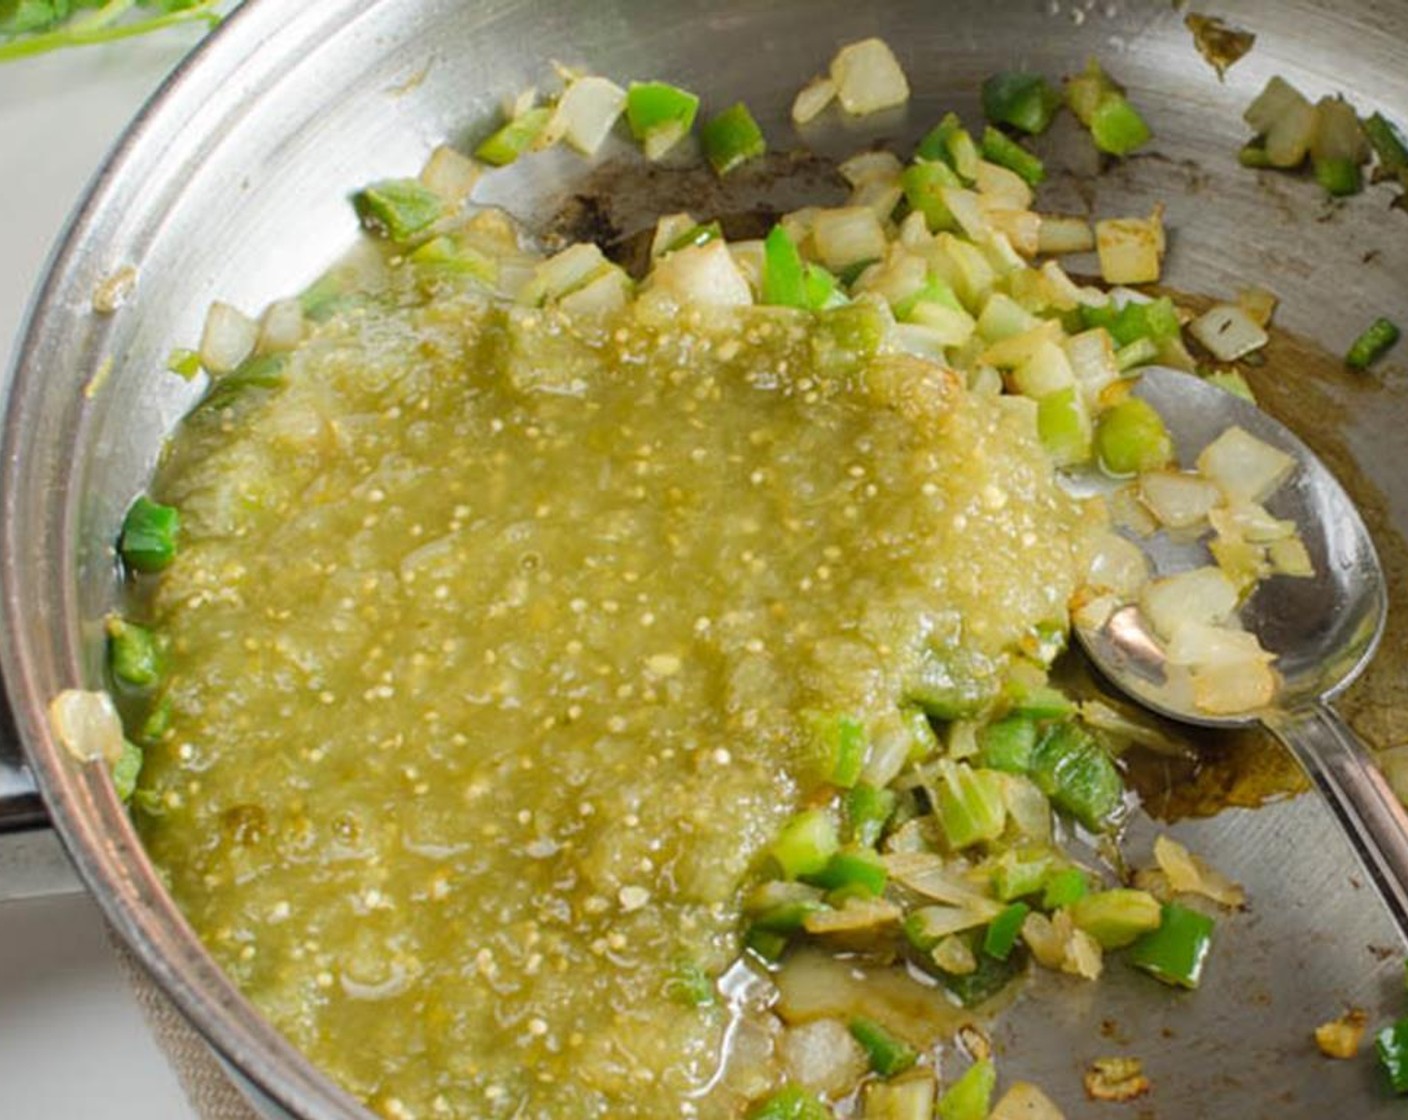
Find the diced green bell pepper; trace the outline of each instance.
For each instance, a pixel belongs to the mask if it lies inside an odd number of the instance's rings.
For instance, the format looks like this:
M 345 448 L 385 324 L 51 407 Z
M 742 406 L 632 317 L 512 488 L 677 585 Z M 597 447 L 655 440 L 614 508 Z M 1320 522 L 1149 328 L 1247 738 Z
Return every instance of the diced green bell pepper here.
M 1363 370 L 1381 357 L 1398 342 L 1401 333 L 1398 326 L 1386 318 L 1377 319 L 1354 341 L 1346 355 L 1346 364 L 1354 369 Z
M 1089 127 L 1096 146 L 1102 151 L 1122 157 L 1140 148 L 1152 138 L 1152 132 L 1143 118 L 1123 94 L 1108 92 L 1101 96 L 1095 108 Z
M 849 789 L 845 803 L 846 818 L 851 842 L 872 847 L 878 842 L 896 808 L 897 796 L 893 791 L 886 788 L 877 788 L 865 783 L 860 783 Z
M 992 866 L 992 884 L 994 892 L 1001 901 L 1009 902 L 1040 891 L 1048 879 L 1052 860 L 1050 852 L 1044 849 L 1015 847 L 1002 852 Z
M 483 141 L 474 152 L 475 157 L 494 166 L 504 166 L 512 163 L 532 147 L 552 117 L 553 111 L 550 107 L 544 106 L 528 110 L 509 121 Z
M 986 1120 L 990 1111 L 992 1094 L 996 1084 L 995 1068 L 990 1060 L 984 1059 L 974 1063 L 961 1077 L 942 1093 L 938 1102 L 936 1113 L 938 1120 Z
M 1031 777 L 1057 808 L 1067 813 L 1093 832 L 1107 829 L 1119 812 L 1123 802 L 1124 784 L 1117 767 L 1101 744 L 1074 721 L 1066 721 L 1049 728 L 1037 745 L 1032 756 Z
M 1036 720 L 1016 713 L 980 727 L 976 733 L 979 750 L 977 760 L 983 767 L 1015 773 L 1026 773 L 1030 768 L 1031 760 L 1039 735 Z
M 1360 193 L 1363 189 L 1363 179 L 1360 165 L 1352 159 L 1343 157 L 1315 158 L 1312 162 L 1314 176 L 1318 184 L 1332 197 L 1344 197 Z
M 831 1111 L 807 1091 L 797 1086 L 789 1085 L 771 1095 L 747 1112 L 747 1120 L 831 1120 Z
M 110 771 L 114 789 L 119 799 L 125 803 L 131 800 L 143 765 L 144 755 L 140 747 L 124 738 L 122 753 L 113 764 Z
M 988 956 L 1005 961 L 1010 955 L 1015 945 L 1023 924 L 1031 908 L 1024 902 L 1014 902 L 1005 908 L 988 926 L 983 941 L 983 950 Z
M 1046 131 L 1062 101 L 1061 92 L 1052 86 L 1043 75 L 1024 72 L 1003 72 L 992 75 L 985 80 L 982 87 L 982 103 L 985 117 L 995 124 L 1006 124 L 1030 134 L 1038 134 Z
M 958 223 L 941 195 L 945 187 L 960 187 L 961 183 L 956 174 L 945 162 L 916 162 L 903 170 L 900 182 L 910 209 L 923 214 L 929 232 L 952 231 L 958 228 Z
M 700 103 L 699 98 L 692 93 L 664 82 L 631 82 L 627 94 L 625 112 L 630 129 L 635 139 L 653 149 L 661 137 L 670 136 L 681 139 L 693 126 Z
M 1408 1018 L 1402 1018 L 1378 1032 L 1375 1037 L 1375 1047 L 1380 1065 L 1384 1070 L 1395 1093 L 1401 1095 L 1408 1094 Z
M 1101 467 L 1113 476 L 1122 477 L 1159 469 L 1170 464 L 1174 458 L 1174 446 L 1163 419 L 1151 405 L 1137 397 L 1130 396 L 1106 409 L 1100 415 L 1095 428 L 1094 447 Z
M 1091 936 L 1106 950 L 1122 948 L 1131 944 L 1140 937 L 1158 928 L 1163 918 L 1160 903 L 1146 891 L 1118 888 L 1088 894 L 1073 903 L 1069 910 L 1073 923 Z
M 830 814 L 821 808 L 799 812 L 785 822 L 769 851 L 780 867 L 785 877 L 792 879 L 821 872 L 839 847 L 836 826 Z
M 111 615 L 106 622 L 109 667 L 113 677 L 119 684 L 138 689 L 150 688 L 160 680 L 163 670 L 163 659 L 161 646 L 155 633 L 148 628 Z
M 863 1017 L 855 1017 L 848 1023 L 848 1030 L 866 1053 L 872 1070 L 881 1077 L 890 1078 L 906 1071 L 916 1064 L 919 1055 L 915 1049 L 873 1020 Z
M 747 161 L 762 155 L 766 150 L 766 142 L 760 127 L 744 103 L 738 102 L 707 121 L 701 128 L 700 138 L 705 157 L 718 175 L 723 176 Z
M 982 156 L 990 162 L 1011 170 L 1031 186 L 1038 185 L 1046 179 L 1044 164 L 1040 158 L 997 129 L 989 126 L 984 131 L 981 147 Z
M 1177 903 L 1165 903 L 1162 908 L 1161 923 L 1158 928 L 1137 940 L 1130 949 L 1130 962 L 1166 984 L 1192 989 L 1198 987 L 1211 944 L 1215 923 L 1212 918 Z
M 353 205 L 361 223 L 367 230 L 398 244 L 406 242 L 423 232 L 446 214 L 446 206 L 443 198 L 415 179 L 389 179 L 370 185 L 353 195 Z
M 979 842 L 995 840 L 1001 835 L 1006 822 L 1006 808 L 998 778 L 994 772 L 974 769 L 963 763 L 942 757 L 934 763 L 936 778 L 932 791 L 935 797 L 935 815 L 951 847 L 961 849 Z
M 870 848 L 856 846 L 835 851 L 821 871 L 806 876 L 806 881 L 828 891 L 846 895 L 879 896 L 884 892 L 888 877 L 885 865 L 881 857 Z
M 1089 413 L 1076 385 L 1072 385 L 1042 396 L 1037 403 L 1037 419 L 1038 433 L 1043 447 L 1057 466 L 1069 466 L 1086 460 L 1090 457 L 1092 444 L 1092 427 Z
M 152 501 L 144 496 L 139 496 L 129 509 L 125 517 L 119 540 L 119 552 L 127 568 L 140 572 L 151 573 L 160 571 L 169 565 L 176 556 L 180 517 L 176 508 Z
M 796 246 L 782 225 L 773 226 L 764 243 L 764 262 L 761 287 L 761 303 L 803 309 L 810 306 L 807 290 L 804 263 Z
M 1042 909 L 1049 911 L 1073 905 L 1088 893 L 1089 883 L 1086 874 L 1078 868 L 1065 868 L 1053 872 L 1048 876 L 1043 886 Z

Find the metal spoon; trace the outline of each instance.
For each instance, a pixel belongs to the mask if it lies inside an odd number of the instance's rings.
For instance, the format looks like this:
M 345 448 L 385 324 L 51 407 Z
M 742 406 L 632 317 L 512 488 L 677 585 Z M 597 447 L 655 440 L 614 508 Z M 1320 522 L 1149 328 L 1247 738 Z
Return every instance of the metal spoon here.
M 1241 715 L 1213 716 L 1180 703 L 1163 690 L 1165 664 L 1160 643 L 1149 632 L 1137 607 L 1121 608 L 1098 629 L 1077 625 L 1075 634 L 1092 660 L 1110 681 L 1137 701 L 1173 719 L 1217 728 L 1260 722 L 1290 749 L 1330 806 L 1404 936 L 1408 941 L 1408 815 L 1368 752 L 1327 702 L 1354 681 L 1374 653 L 1384 628 L 1387 600 L 1384 575 L 1370 536 L 1353 503 L 1329 470 L 1294 434 L 1256 406 L 1188 374 L 1160 367 L 1145 368 L 1134 392 L 1160 412 L 1172 436 L 1180 463 L 1191 464 L 1204 447 L 1233 424 L 1296 458 L 1295 475 L 1266 502 L 1274 516 L 1294 521 L 1315 566 L 1314 578 L 1271 577 L 1260 584 L 1241 609 L 1242 623 L 1274 654 L 1282 683 L 1273 707 Z M 1158 533 L 1140 542 L 1157 575 L 1164 575 L 1209 563 L 1206 545 Z M 1083 475 L 1076 489 L 1090 490 L 1100 484 Z

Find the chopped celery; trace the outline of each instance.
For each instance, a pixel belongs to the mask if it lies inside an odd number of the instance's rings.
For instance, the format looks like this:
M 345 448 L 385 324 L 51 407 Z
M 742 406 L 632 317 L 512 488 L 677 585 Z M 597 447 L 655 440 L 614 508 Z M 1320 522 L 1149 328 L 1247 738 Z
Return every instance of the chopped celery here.
M 1110 756 L 1096 739 L 1072 720 L 1051 727 L 1038 743 L 1032 758 L 1031 777 L 1056 806 L 1093 831 L 1100 831 L 1108 827 L 1121 808 L 1124 786 L 1120 773 Z
M 942 1093 L 937 1105 L 936 1115 L 939 1120 L 986 1120 L 990 1110 L 991 1099 L 996 1083 L 996 1072 L 991 1060 L 985 1059 L 976 1062 L 955 1082 Z
M 504 166 L 515 161 L 534 144 L 552 117 L 553 109 L 544 106 L 527 110 L 511 120 L 484 140 L 474 151 L 475 157 L 494 166 Z
M 819 808 L 799 812 L 785 822 L 769 850 L 787 878 L 794 879 L 822 871 L 839 846 L 835 823 L 829 813 Z
M 1031 760 L 1038 738 L 1038 728 L 1035 720 L 1025 715 L 1009 715 L 1001 719 L 981 726 L 976 733 L 979 748 L 978 761 L 982 766 L 997 770 L 1026 774 L 1030 767 Z
M 369 185 L 353 196 L 354 208 L 364 228 L 395 243 L 405 243 L 426 230 L 447 213 L 444 199 L 416 179 L 390 179 Z
M 831 1120 L 831 1111 L 807 1091 L 795 1085 L 789 1085 L 767 1097 L 747 1113 L 747 1120 Z
M 926 226 L 932 232 L 958 229 L 957 222 L 942 196 L 942 190 L 947 187 L 956 187 L 961 185 L 957 176 L 947 164 L 935 161 L 914 163 L 903 171 L 900 181 L 910 208 L 924 215 Z
M 770 231 L 764 243 L 764 261 L 761 288 L 761 303 L 801 308 L 810 306 L 807 290 L 804 263 L 795 244 L 782 225 L 778 224 Z
M 1378 1032 L 1375 1037 L 1375 1050 L 1381 1067 L 1384 1071 L 1394 1092 L 1400 1095 L 1408 1094 L 1408 1018 L 1401 1018 Z
M 993 864 L 991 880 L 994 893 L 1005 903 L 1040 891 L 1050 875 L 1052 857 L 1049 851 L 1038 848 L 1011 848 L 1001 853 Z
M 1071 904 L 1070 913 L 1075 926 L 1089 934 L 1105 949 L 1118 949 L 1129 945 L 1143 935 L 1158 928 L 1162 919 L 1160 903 L 1146 891 L 1120 888 L 1088 894 Z
M 878 896 L 884 892 L 888 877 L 885 865 L 881 857 L 870 848 L 858 846 L 840 850 L 832 855 L 824 868 L 819 872 L 806 876 L 807 882 L 832 892 Z
M 766 143 L 762 132 L 752 114 L 741 101 L 708 120 L 702 127 L 700 137 L 704 155 L 717 174 L 723 176 L 749 160 L 762 155 L 766 150 Z
M 1030 134 L 1038 134 L 1046 130 L 1062 102 L 1061 94 L 1042 75 L 1022 72 L 1003 72 L 991 76 L 984 81 L 982 88 L 982 101 L 984 113 L 988 120 L 996 124 L 1006 124 Z
M 142 748 L 124 738 L 122 753 L 112 765 L 110 773 L 114 788 L 119 800 L 125 803 L 131 800 L 143 765 L 144 757 Z
M 935 815 L 950 845 L 957 850 L 982 841 L 996 840 L 1001 834 L 1006 822 L 1006 809 L 997 775 L 991 771 L 975 770 L 966 764 L 942 757 L 935 764 L 936 781 L 933 790 L 935 797 Z
M 867 1055 L 871 1069 L 881 1077 L 890 1078 L 906 1071 L 916 1065 L 918 1054 L 915 1049 L 873 1020 L 863 1017 L 856 1017 L 849 1022 L 848 1029 Z
M 1346 355 L 1346 364 L 1354 369 L 1363 370 L 1380 358 L 1398 342 L 1401 333 L 1398 325 L 1383 317 L 1377 319 L 1354 341 Z
M 147 573 L 158 572 L 168 566 L 176 555 L 180 520 L 179 511 L 173 507 L 154 502 L 144 496 L 139 496 L 126 513 L 119 540 L 119 552 L 126 566 L 135 571 Z
M 1100 414 L 1095 433 L 1095 450 L 1102 468 L 1114 476 L 1127 476 L 1162 468 L 1174 460 L 1174 450 L 1172 440 L 1162 419 L 1154 408 L 1142 399 L 1130 396 Z
M 162 651 L 156 635 L 150 629 L 114 615 L 107 618 L 106 627 L 108 638 L 108 661 L 113 678 L 120 684 L 139 689 L 149 688 L 160 680 L 163 669 Z
M 718 1000 L 713 978 L 696 961 L 686 960 L 678 963 L 664 985 L 664 994 L 673 1002 L 692 1007 L 712 1006 Z
M 1040 158 L 997 129 L 988 125 L 984 132 L 980 149 L 984 158 L 993 163 L 1013 171 L 1030 185 L 1035 186 L 1043 182 L 1046 176 L 1044 165 Z
M 1137 940 L 1130 950 L 1130 962 L 1165 983 L 1190 989 L 1198 987 L 1208 953 L 1215 924 L 1212 918 L 1176 903 L 1164 903 L 1161 922 L 1158 928 Z
M 1001 960 L 1007 960 L 1015 945 L 1023 924 L 1031 908 L 1024 902 L 1014 902 L 1005 908 L 988 926 L 983 943 L 983 952 L 989 956 Z
M 1073 385 L 1047 394 L 1039 399 L 1037 419 L 1039 436 L 1043 446 L 1057 466 L 1067 466 L 1084 461 L 1090 457 L 1092 435 L 1090 417 L 1077 386 Z
M 1089 883 L 1085 873 L 1078 868 L 1065 868 L 1054 872 L 1047 877 L 1043 889 L 1042 908 L 1049 911 L 1076 903 L 1088 893 Z
M 846 816 L 850 840 L 855 843 L 873 847 L 882 836 L 886 825 L 893 814 L 897 803 L 897 796 L 892 790 L 861 783 L 849 790 L 845 802 Z
M 688 133 L 693 126 L 699 106 L 699 98 L 694 94 L 664 82 L 632 82 L 627 92 L 626 113 L 628 124 L 635 139 L 642 144 L 648 157 L 655 160 L 663 155 Z
M 1151 139 L 1152 133 L 1144 119 L 1122 93 L 1105 93 L 1099 100 L 1090 123 L 1091 134 L 1097 147 L 1102 151 L 1122 157 L 1140 148 Z

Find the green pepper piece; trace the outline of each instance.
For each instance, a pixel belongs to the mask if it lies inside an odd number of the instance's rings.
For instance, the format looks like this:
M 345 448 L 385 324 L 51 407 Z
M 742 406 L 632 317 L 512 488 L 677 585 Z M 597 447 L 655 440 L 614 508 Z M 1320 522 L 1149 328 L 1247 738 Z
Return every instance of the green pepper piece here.
M 705 157 L 718 175 L 722 177 L 747 161 L 762 155 L 766 150 L 766 141 L 758 124 L 744 103 L 738 102 L 707 121 L 701 128 L 700 139 Z
M 1115 354 L 1116 367 L 1123 373 L 1142 365 L 1146 365 L 1159 357 L 1160 352 L 1158 344 L 1148 338 L 1140 338 L 1119 349 Z
M 976 733 L 979 750 L 977 760 L 983 767 L 1015 773 L 1026 773 L 1030 768 L 1031 760 L 1039 735 L 1037 724 L 1033 718 L 1023 714 L 1013 714 L 979 728 Z
M 149 688 L 160 680 L 163 670 L 162 648 L 155 634 L 148 628 L 113 615 L 106 620 L 106 630 L 108 637 L 108 658 L 110 671 L 118 683 L 138 689 Z
M 1070 908 L 1071 919 L 1076 926 L 1092 936 L 1106 950 L 1125 948 L 1142 936 L 1158 928 L 1162 920 L 1162 912 L 1159 902 L 1146 891 L 1118 888 L 1088 894 L 1073 903 Z
M 1042 906 L 1044 910 L 1051 911 L 1074 904 L 1087 894 L 1089 887 L 1088 880 L 1084 872 L 1077 868 L 1066 868 L 1054 872 L 1048 876 L 1044 884 Z
M 1399 1095 L 1408 1094 L 1408 1018 L 1401 1018 L 1378 1032 L 1375 1037 L 1375 1047 L 1380 1064 L 1387 1075 L 1394 1092 Z
M 1122 93 L 1107 92 L 1101 96 L 1095 108 L 1089 127 L 1097 148 L 1104 152 L 1122 157 L 1141 147 L 1151 139 L 1152 133 L 1144 119 Z
M 1021 680 L 1009 681 L 1008 693 L 1011 698 L 1011 713 L 1035 720 L 1045 720 L 1066 718 L 1074 714 L 1077 705 L 1062 691 L 1048 684 L 1035 685 Z
M 783 825 L 770 850 L 786 878 L 793 879 L 821 872 L 839 846 L 835 823 L 825 810 L 812 809 L 797 813 Z
M 200 372 L 201 366 L 200 358 L 197 351 L 185 348 L 174 348 L 168 355 L 166 367 L 169 371 L 176 374 L 186 380 L 192 380 Z
M 1011 170 L 1032 186 L 1038 185 L 1046 179 L 1044 164 L 1040 158 L 997 129 L 988 125 L 983 135 L 981 150 L 983 157 L 990 162 Z
M 996 124 L 1006 124 L 1030 134 L 1040 134 L 1048 128 L 1062 102 L 1060 91 L 1055 88 L 1040 74 L 1021 72 L 1003 72 L 989 76 L 982 85 L 982 104 L 986 118 Z
M 1269 155 L 1261 138 L 1247 143 L 1238 151 L 1238 161 L 1241 166 L 1251 169 L 1266 169 L 1272 166 Z
M 143 746 L 153 746 L 161 742 L 170 727 L 173 706 L 170 695 L 163 695 L 149 710 L 137 734 L 139 744 Z
M 946 187 L 958 187 L 962 185 L 956 174 L 946 163 L 934 161 L 914 163 L 902 172 L 900 183 L 905 193 L 905 197 L 911 209 L 924 215 L 926 226 L 930 232 L 951 231 L 958 229 L 957 222 L 944 200 L 941 191 Z
M 1131 299 L 1118 309 L 1111 304 L 1081 307 L 1080 314 L 1086 328 L 1105 327 L 1116 347 L 1122 347 L 1143 338 L 1149 338 L 1156 342 L 1179 334 L 1181 325 L 1175 305 L 1168 296 L 1145 302 Z
M 805 881 L 828 891 L 869 896 L 880 896 L 884 891 L 888 878 L 884 861 L 871 848 L 852 847 L 835 852 L 821 871 L 805 877 Z
M 807 306 L 815 311 L 845 304 L 845 298 L 840 291 L 838 277 L 822 266 L 808 262 L 804 267 L 804 286 Z
M 119 540 L 119 552 L 126 566 L 135 571 L 149 573 L 161 571 L 176 557 L 180 518 L 177 508 L 154 502 L 144 496 L 139 496 L 129 509 L 125 517 Z
M 866 1053 L 872 1070 L 881 1077 L 890 1078 L 908 1070 L 916 1064 L 919 1055 L 915 1049 L 873 1020 L 863 1017 L 857 1017 L 850 1020 L 847 1028 Z
M 952 169 L 951 137 L 964 129 L 956 113 L 949 112 L 919 142 L 915 151 L 916 158 L 928 161 L 942 161 Z M 953 185 L 962 185 L 956 181 Z
M 1376 112 L 1361 122 L 1365 134 L 1375 152 L 1384 171 L 1393 174 L 1403 171 L 1408 171 L 1408 147 L 1397 127 L 1380 113 Z
M 1121 808 L 1124 789 L 1122 778 L 1112 759 L 1096 739 L 1074 722 L 1062 722 L 1051 727 L 1037 744 L 1032 757 L 1031 777 L 1056 807 L 1069 814 L 1090 830 L 1098 832 L 1108 828 Z
M 659 81 L 631 82 L 626 97 L 626 115 L 628 124 L 635 139 L 648 147 L 652 156 L 662 154 L 670 145 L 665 145 L 658 151 L 654 150 L 664 137 L 682 138 L 693 126 L 700 103 L 698 96 L 678 87 Z
M 1217 370 L 1206 375 L 1204 380 L 1235 396 L 1239 397 L 1253 404 L 1257 403 L 1251 387 L 1244 376 L 1238 370 Z
M 1130 949 L 1130 962 L 1166 984 L 1192 989 L 1198 987 L 1209 950 L 1215 923 L 1212 918 L 1176 903 L 1165 903 L 1162 908 L 1161 923 L 1158 928 L 1137 940 Z
M 219 377 L 212 382 L 208 391 L 197 405 L 198 410 L 217 409 L 227 407 L 250 389 L 280 389 L 286 382 L 285 371 L 289 358 L 286 353 L 253 354 L 232 371 Z
M 389 179 L 370 185 L 353 195 L 353 206 L 363 227 L 370 232 L 399 244 L 406 242 L 427 229 L 447 213 L 444 199 L 415 179 Z
M 744 947 L 765 963 L 770 964 L 778 962 L 785 952 L 789 942 L 787 934 L 765 929 L 754 924 L 746 932 L 744 938 Z
M 1140 398 L 1131 396 L 1106 409 L 1100 416 L 1096 425 L 1094 444 L 1101 467 L 1114 476 L 1127 476 L 1161 468 L 1174 460 L 1173 442 L 1161 417 L 1152 406 Z
M 984 1059 L 975 1063 L 941 1095 L 937 1107 L 937 1117 L 941 1120 L 986 1120 L 990 1110 L 991 1098 L 996 1082 L 995 1068 L 990 1060 Z
M 1020 955 L 1011 955 L 1004 961 L 984 953 L 976 953 L 975 957 L 976 967 L 972 972 L 961 975 L 953 974 L 938 970 L 933 973 L 946 990 L 966 1008 L 977 1007 L 1003 990 L 1021 973 Z
M 1389 319 L 1380 317 L 1373 322 L 1361 335 L 1356 338 L 1346 355 L 1346 364 L 1355 370 L 1363 370 L 1381 357 L 1398 342 L 1401 333 L 1399 327 Z
M 813 1096 L 800 1087 L 789 1085 L 772 1094 L 747 1113 L 747 1120 L 831 1120 L 831 1111 Z
M 550 107 L 544 106 L 530 109 L 510 120 L 483 141 L 474 151 L 475 157 L 494 166 L 504 166 L 512 163 L 531 147 L 547 125 L 553 113 Z
M 1014 947 L 1030 908 L 1025 902 L 1014 902 L 1005 908 L 988 926 L 983 943 L 983 950 L 987 955 L 1000 960 L 1006 960 Z
M 879 840 L 896 808 L 897 796 L 893 791 L 863 783 L 859 783 L 852 787 L 847 794 L 845 808 L 849 837 L 853 843 L 873 847 Z
M 764 242 L 764 262 L 761 289 L 761 303 L 805 309 L 810 306 L 806 284 L 804 264 L 795 244 L 782 225 L 775 225 Z
M 122 752 L 111 768 L 111 779 L 118 798 L 124 803 L 129 802 L 133 796 L 144 760 L 143 750 L 135 744 L 124 738 Z
M 1312 162 L 1314 176 L 1318 184 L 1332 197 L 1343 197 L 1360 193 L 1363 189 L 1363 180 L 1360 166 L 1353 159 L 1341 157 L 1315 158 Z

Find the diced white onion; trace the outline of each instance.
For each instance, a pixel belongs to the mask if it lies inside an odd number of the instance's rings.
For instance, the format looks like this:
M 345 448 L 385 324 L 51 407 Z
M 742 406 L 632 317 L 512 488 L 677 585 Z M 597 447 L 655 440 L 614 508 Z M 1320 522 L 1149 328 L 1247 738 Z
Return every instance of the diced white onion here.
M 538 264 L 532 280 L 519 294 L 519 302 L 532 306 L 559 299 L 586 283 L 608 262 L 595 243 L 580 242 Z
M 833 271 L 840 271 L 857 263 L 868 260 L 878 260 L 885 257 L 888 245 L 884 229 L 873 210 L 863 206 L 817 210 L 814 215 L 811 230 L 812 240 L 821 263 Z
M 910 98 L 910 87 L 901 66 L 888 45 L 878 38 L 870 38 L 843 46 L 831 62 L 830 75 L 836 87 L 836 94 L 847 113 L 862 115 L 903 104 Z
M 1169 887 L 1175 892 L 1199 894 L 1233 910 L 1245 906 L 1246 898 L 1244 889 L 1170 837 L 1161 834 L 1154 842 L 1154 856 L 1161 870 L 1165 873 Z
M 872 210 L 881 222 L 888 221 L 903 196 L 903 190 L 898 183 L 873 180 L 856 188 L 848 200 L 848 206 L 860 206 Z
M 799 125 L 804 125 L 820 114 L 836 97 L 836 83 L 829 77 L 819 77 L 814 79 L 799 91 L 792 105 L 791 114 L 793 121 Z
M 1023 178 L 1008 168 L 981 159 L 978 165 L 975 183 L 980 194 L 1001 202 L 1009 209 L 1024 210 L 1030 207 L 1034 197 L 1032 189 Z
M 1186 619 L 1178 625 L 1168 640 L 1165 652 L 1168 662 L 1197 669 L 1229 669 L 1245 664 L 1270 661 L 1274 657 L 1263 648 L 1255 635 L 1243 630 Z
M 1121 376 L 1109 333 L 1103 328 L 1095 328 L 1066 338 L 1063 344 L 1077 383 L 1087 404 L 1093 406 L 1097 402 L 1102 391 Z
M 572 82 L 564 92 L 544 132 L 542 140 L 544 147 L 562 139 L 585 155 L 594 155 L 625 107 L 626 91 L 606 78 L 590 75 Z
M 931 301 L 919 301 L 910 312 L 912 321 L 935 331 L 945 347 L 963 346 L 974 336 L 977 322 L 966 311 Z
M 1239 306 L 1231 304 L 1217 304 L 1189 323 L 1189 332 L 1220 361 L 1231 362 L 1265 346 L 1269 340 L 1266 331 Z
M 1275 518 L 1265 507 L 1257 503 L 1239 501 L 1213 511 L 1209 514 L 1212 525 L 1220 534 L 1239 537 L 1254 543 L 1268 543 L 1293 537 L 1296 533 L 1296 525 L 1292 520 Z
M 1136 597 L 1150 577 L 1149 562 L 1144 550 L 1124 536 L 1106 529 L 1099 534 L 1090 555 L 1086 582 L 1091 589 L 1110 592 L 1122 597 L 1131 598 Z
M 693 246 L 671 253 L 656 264 L 650 275 L 648 286 L 671 293 L 682 305 L 713 307 L 738 307 L 752 305 L 753 297 L 748 281 L 733 258 L 728 246 L 722 240 L 714 240 L 699 246 Z
M 1107 219 L 1096 223 L 1096 244 L 1102 278 L 1109 284 L 1139 284 L 1157 282 L 1160 276 L 1164 242 L 1161 207 L 1157 207 L 1149 219 Z
M 294 350 L 303 339 L 305 326 L 302 305 L 297 298 L 276 301 L 268 306 L 261 317 L 256 347 L 262 353 L 280 353 Z
M 469 198 L 482 172 L 481 166 L 472 159 L 447 145 L 439 145 L 432 151 L 420 173 L 420 182 L 452 206 L 457 206 Z
M 199 349 L 199 356 L 204 369 L 213 374 L 227 373 L 238 367 L 253 352 L 258 336 L 258 323 L 228 304 L 218 301 L 212 303 L 207 313 Z
M 657 221 L 651 244 L 651 258 L 662 257 L 676 241 L 699 224 L 693 216 L 685 211 L 661 216 Z
M 68 689 L 57 694 L 49 704 L 48 712 L 50 727 L 57 740 L 80 763 L 101 759 L 113 764 L 123 755 L 123 731 L 121 721 L 111 697 L 103 691 Z
M 1289 537 L 1271 542 L 1267 545 L 1267 553 L 1271 566 L 1277 573 L 1295 578 L 1312 578 L 1315 574 L 1314 565 L 1303 541 L 1298 537 Z
M 975 241 L 984 237 L 991 231 L 979 201 L 979 196 L 973 191 L 960 187 L 941 187 L 939 193 L 944 203 L 967 236 Z
M 1037 399 L 1075 384 L 1075 376 L 1065 351 L 1056 342 L 1045 342 L 1037 348 L 1031 356 L 1014 370 L 1012 376 L 1014 387 L 1023 395 Z
M 1042 215 L 1038 243 L 1039 252 L 1046 254 L 1059 254 L 1089 252 L 1095 248 L 1095 236 L 1089 222 L 1083 218 Z
M 1238 426 L 1232 426 L 1205 447 L 1198 457 L 1197 466 L 1204 476 L 1217 484 L 1235 502 L 1263 502 L 1292 474 L 1296 464 L 1292 456 L 1258 439 Z
M 1191 699 L 1195 707 L 1211 715 L 1236 715 L 1250 712 L 1266 707 L 1272 703 L 1276 694 L 1278 679 L 1273 669 L 1265 661 L 1253 660 L 1239 663 L 1229 663 L 1212 669 L 1198 668 L 1191 672 Z
M 1141 476 L 1138 483 L 1142 500 L 1157 520 L 1168 528 L 1189 528 L 1206 522 L 1209 512 L 1221 499 L 1221 492 L 1217 486 L 1193 474 L 1169 471 L 1152 471 Z
M 1189 624 L 1218 625 L 1230 619 L 1238 604 L 1238 592 L 1231 580 L 1217 567 L 1205 566 L 1151 581 L 1145 587 L 1141 596 L 1141 609 L 1156 632 L 1166 640 L 1171 640 L 1179 629 Z
M 852 1088 L 868 1070 L 865 1055 L 845 1024 L 838 1019 L 829 1017 L 787 1028 L 782 1034 L 778 1048 L 783 1068 L 789 1080 L 810 1092 L 825 1097 L 839 1097 Z
M 1061 1111 L 1038 1087 L 1028 1082 L 1018 1081 L 1013 1084 L 993 1108 L 987 1120 L 1065 1120 Z
M 899 180 L 903 171 L 903 164 L 894 153 L 884 149 L 860 152 L 841 163 L 837 170 L 852 188 L 858 188 L 875 181 L 893 183 Z
M 560 300 L 559 305 L 563 311 L 577 315 L 602 315 L 617 311 L 625 307 L 632 293 L 632 281 L 620 267 L 611 266 L 602 270 L 584 284 Z

